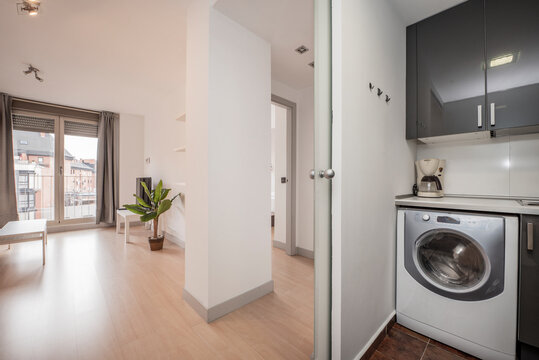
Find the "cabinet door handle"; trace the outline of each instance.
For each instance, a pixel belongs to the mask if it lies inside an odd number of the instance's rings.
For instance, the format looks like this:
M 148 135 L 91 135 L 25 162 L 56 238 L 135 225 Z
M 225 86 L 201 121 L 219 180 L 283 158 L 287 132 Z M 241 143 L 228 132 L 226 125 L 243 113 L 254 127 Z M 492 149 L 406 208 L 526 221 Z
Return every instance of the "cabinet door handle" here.
M 529 251 L 533 251 L 534 249 L 534 233 L 533 235 L 534 228 L 534 224 L 532 223 L 527 223 L 527 250 Z
M 495 126 L 496 123 L 495 118 L 495 103 L 491 103 L 490 106 L 490 124 L 491 126 Z
M 478 105 L 477 108 L 477 122 L 478 128 L 481 128 L 482 126 L 482 105 Z

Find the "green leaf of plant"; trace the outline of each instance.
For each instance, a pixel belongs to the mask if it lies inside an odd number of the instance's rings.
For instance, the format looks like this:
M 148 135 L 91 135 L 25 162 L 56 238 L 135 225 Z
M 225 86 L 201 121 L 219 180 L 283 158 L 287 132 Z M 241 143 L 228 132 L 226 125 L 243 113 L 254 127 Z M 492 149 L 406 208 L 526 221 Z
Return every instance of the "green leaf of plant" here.
M 160 200 L 162 200 L 166 199 L 167 196 L 171 189 L 162 189 L 161 196 L 160 195 Z
M 154 191 L 153 198 L 153 202 L 156 204 L 158 204 L 160 200 L 162 188 L 163 184 L 161 179 Z
M 172 197 L 171 202 L 173 202 L 177 197 L 181 196 L 182 193 L 178 193 L 178 194 Z
M 146 208 L 150 209 L 152 207 L 146 203 L 143 199 L 139 197 L 135 194 L 132 195 L 135 196 L 136 199 L 138 204 Z
M 157 211 L 157 216 L 159 216 L 163 213 L 170 209 L 170 208 L 172 204 L 171 200 L 166 199 L 161 202 Z
M 151 199 L 152 199 L 151 193 L 147 186 L 144 182 L 142 182 L 140 183 L 144 190 L 147 196 Z
M 145 209 L 144 209 L 137 205 L 131 205 L 127 204 L 123 206 L 130 211 L 136 214 L 143 215 L 147 214 L 146 213 Z
M 152 220 L 157 217 L 157 213 L 155 212 L 150 212 L 152 213 L 148 213 L 140 217 L 140 219 L 142 222 L 146 222 Z

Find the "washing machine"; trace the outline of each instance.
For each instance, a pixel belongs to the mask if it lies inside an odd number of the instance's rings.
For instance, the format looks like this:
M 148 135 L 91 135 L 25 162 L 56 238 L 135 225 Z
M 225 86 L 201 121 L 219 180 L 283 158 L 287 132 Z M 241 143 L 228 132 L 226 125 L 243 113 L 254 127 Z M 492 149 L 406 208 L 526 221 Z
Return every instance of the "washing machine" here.
M 397 230 L 397 293 L 396 300 L 397 322 L 410 329 L 482 359 L 491 360 L 515 359 L 516 353 L 517 323 L 518 241 L 518 217 L 458 212 L 447 212 L 417 209 L 400 209 L 398 213 Z

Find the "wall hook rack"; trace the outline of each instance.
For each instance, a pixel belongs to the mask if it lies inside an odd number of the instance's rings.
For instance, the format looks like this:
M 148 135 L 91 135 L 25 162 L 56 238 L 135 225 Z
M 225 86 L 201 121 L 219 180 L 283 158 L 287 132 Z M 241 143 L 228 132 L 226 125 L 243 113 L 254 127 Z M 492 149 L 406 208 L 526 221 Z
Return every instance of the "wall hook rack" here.
M 373 90 L 375 86 L 371 83 L 369 83 L 369 89 L 372 91 Z
M 381 96 L 383 92 L 379 87 L 377 90 L 377 95 L 380 96 Z
M 389 103 L 391 99 L 386 93 L 385 102 L 388 103 Z

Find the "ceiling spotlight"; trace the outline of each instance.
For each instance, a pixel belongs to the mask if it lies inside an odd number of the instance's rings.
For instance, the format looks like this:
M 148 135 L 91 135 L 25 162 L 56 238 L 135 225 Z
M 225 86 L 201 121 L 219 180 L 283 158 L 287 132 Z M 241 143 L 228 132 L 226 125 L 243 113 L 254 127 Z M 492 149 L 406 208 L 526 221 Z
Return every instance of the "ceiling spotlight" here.
M 27 75 L 33 73 L 34 73 L 35 79 L 41 82 L 45 81 L 37 74 L 41 71 L 39 69 L 34 67 L 30 64 L 28 65 L 28 69 L 23 71 L 24 74 Z
M 39 11 L 40 3 L 38 0 L 24 0 L 23 2 L 19 3 L 17 3 L 17 11 L 19 15 L 25 15 L 34 16 L 38 15 Z
M 307 46 L 302 45 L 297 48 L 294 50 L 300 54 L 304 54 L 306 52 L 310 50 L 306 47 Z

